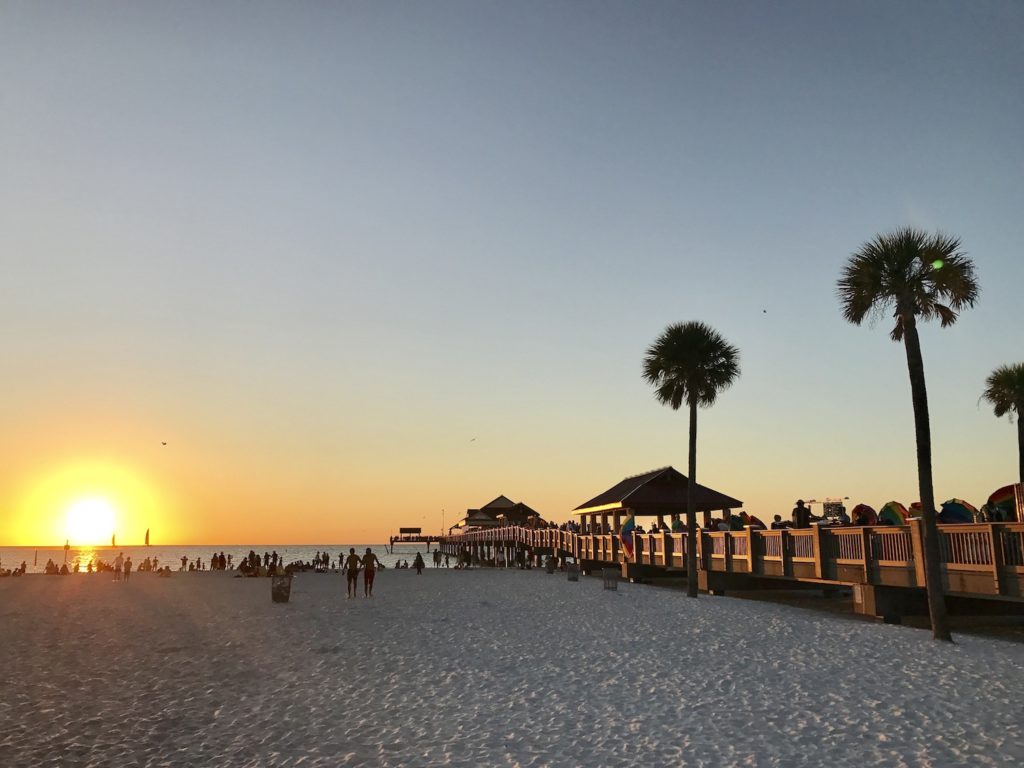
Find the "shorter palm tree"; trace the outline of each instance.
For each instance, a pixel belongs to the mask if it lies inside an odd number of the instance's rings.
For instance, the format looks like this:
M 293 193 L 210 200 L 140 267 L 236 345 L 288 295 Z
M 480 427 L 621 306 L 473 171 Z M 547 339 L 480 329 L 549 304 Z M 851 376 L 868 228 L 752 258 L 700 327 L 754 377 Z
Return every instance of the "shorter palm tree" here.
M 1004 365 L 994 370 L 986 380 L 986 388 L 982 396 L 992 407 L 996 416 L 1000 417 L 1015 412 L 1017 419 L 1019 482 L 1024 483 L 1024 411 L 1024 362 L 1011 365 Z
M 646 351 L 643 368 L 643 378 L 655 387 L 655 396 L 660 402 L 677 410 L 685 403 L 689 409 L 689 460 L 687 494 L 687 567 L 689 596 L 697 598 L 697 543 L 695 499 L 697 482 L 696 456 L 697 434 L 697 407 L 713 405 L 719 392 L 730 386 L 739 375 L 739 351 L 711 327 L 701 322 L 692 321 L 668 326 L 662 334 Z

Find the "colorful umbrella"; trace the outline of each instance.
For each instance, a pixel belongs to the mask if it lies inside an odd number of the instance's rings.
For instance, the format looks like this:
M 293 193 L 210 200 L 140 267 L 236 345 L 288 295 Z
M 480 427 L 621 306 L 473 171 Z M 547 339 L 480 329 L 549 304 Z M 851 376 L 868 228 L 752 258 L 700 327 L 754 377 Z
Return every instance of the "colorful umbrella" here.
M 889 501 L 880 509 L 878 517 L 881 524 L 901 526 L 906 525 L 909 514 L 907 509 L 899 501 Z
M 988 506 L 992 509 L 997 510 L 1001 520 L 1008 521 L 1017 521 L 1017 493 L 1024 497 L 1024 490 L 1020 483 L 1003 487 L 992 493 L 988 499 Z
M 940 511 L 937 517 L 939 522 L 949 524 L 955 524 L 972 523 L 977 519 L 978 511 L 974 506 L 963 500 L 954 498 L 943 503 Z
M 868 505 L 864 504 L 857 504 L 851 512 L 851 518 L 856 524 L 867 525 L 876 525 L 878 521 L 878 517 L 876 511 Z

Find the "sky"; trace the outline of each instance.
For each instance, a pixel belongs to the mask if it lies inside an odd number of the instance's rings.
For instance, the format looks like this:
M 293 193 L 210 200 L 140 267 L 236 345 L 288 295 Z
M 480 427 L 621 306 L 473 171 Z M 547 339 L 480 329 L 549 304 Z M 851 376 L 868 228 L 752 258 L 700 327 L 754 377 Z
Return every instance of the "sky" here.
M 556 520 L 626 476 L 670 464 L 687 472 L 687 417 L 659 404 L 640 375 L 644 351 L 669 323 L 699 319 L 720 331 L 741 353 L 741 378 L 699 417 L 698 481 L 741 499 L 755 516 L 786 515 L 796 499 L 841 496 L 871 504 L 918 499 L 913 420 L 904 350 L 888 339 L 889 319 L 856 328 L 842 319 L 834 285 L 848 256 L 874 235 L 907 225 L 956 234 L 977 267 L 982 296 L 952 328 L 925 327 L 921 333 L 930 400 L 936 497 L 984 502 L 991 490 L 1017 480 L 1016 427 L 978 401 L 992 368 L 1024 360 L 1020 288 L 1024 274 L 1024 6 L 1014 2 L 557 2 L 41 3 L 0 0 L 0 371 L 0 544 L 51 544 L 66 537 L 68 508 L 85 499 L 106 499 L 115 510 L 118 541 L 138 544 L 149 527 L 156 543 L 333 543 L 384 539 L 402 525 L 437 531 L 502 493 Z

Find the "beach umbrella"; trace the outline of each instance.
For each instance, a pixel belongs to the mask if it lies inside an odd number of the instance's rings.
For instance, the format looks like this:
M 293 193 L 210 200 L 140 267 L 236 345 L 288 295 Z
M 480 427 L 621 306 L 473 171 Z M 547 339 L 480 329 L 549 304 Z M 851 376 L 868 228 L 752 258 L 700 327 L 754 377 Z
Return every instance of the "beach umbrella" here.
M 902 526 L 907 524 L 908 515 L 908 510 L 899 501 L 889 501 L 883 506 L 879 512 L 879 522 L 885 524 Z
M 938 521 L 942 523 L 951 524 L 973 523 L 977 519 L 978 511 L 974 506 L 963 500 L 954 498 L 944 502 L 938 515 Z
M 989 497 L 987 503 L 990 509 L 997 510 L 999 514 L 999 519 L 1006 521 L 1017 521 L 1016 499 L 1018 494 L 1024 495 L 1024 489 L 1022 489 L 1021 484 L 1013 484 L 1001 488 L 992 493 Z
M 850 514 L 852 520 L 856 521 L 860 520 L 867 525 L 875 525 L 878 521 L 878 517 L 876 512 L 873 508 L 866 504 L 858 504 L 853 509 Z

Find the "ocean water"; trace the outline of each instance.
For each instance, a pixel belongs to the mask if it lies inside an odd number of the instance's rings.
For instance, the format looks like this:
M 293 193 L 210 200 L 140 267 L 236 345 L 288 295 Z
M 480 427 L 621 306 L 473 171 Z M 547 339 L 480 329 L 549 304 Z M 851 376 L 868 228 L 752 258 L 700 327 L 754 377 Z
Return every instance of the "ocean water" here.
M 299 560 L 309 562 L 317 552 L 327 551 L 336 568 L 339 554 L 347 555 L 351 546 L 361 556 L 369 546 L 386 567 L 390 568 L 400 561 L 408 560 L 411 565 L 416 552 L 422 553 L 429 568 L 433 565 L 425 545 L 395 545 L 393 554 L 389 553 L 385 544 L 335 544 L 331 545 L 247 545 L 193 546 L 189 545 L 104 547 L 72 547 L 68 552 L 66 561 L 70 570 L 77 561 L 84 573 L 88 562 L 101 559 L 111 564 L 120 552 L 131 558 L 135 569 L 148 557 L 157 558 L 161 566 L 168 565 L 175 571 L 180 568 L 183 555 L 192 563 L 198 557 L 208 570 L 211 556 L 222 552 L 233 557 L 232 562 L 234 566 L 253 549 L 262 559 L 263 553 L 276 551 L 286 564 Z M 28 573 L 42 573 L 49 558 L 59 566 L 65 562 L 64 548 L 0 547 L 0 568 L 13 569 L 25 561 Z M 432 550 L 437 548 L 437 544 L 432 544 Z

